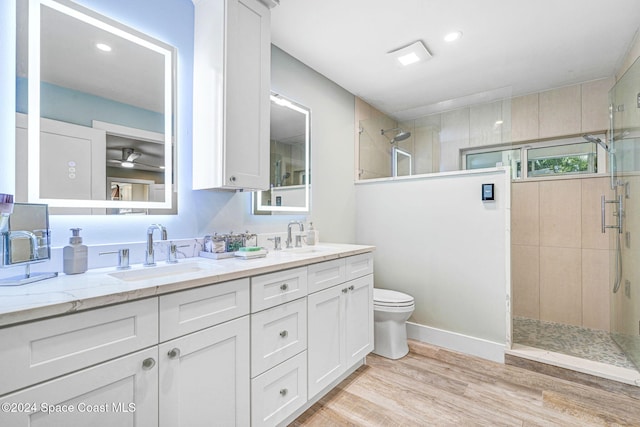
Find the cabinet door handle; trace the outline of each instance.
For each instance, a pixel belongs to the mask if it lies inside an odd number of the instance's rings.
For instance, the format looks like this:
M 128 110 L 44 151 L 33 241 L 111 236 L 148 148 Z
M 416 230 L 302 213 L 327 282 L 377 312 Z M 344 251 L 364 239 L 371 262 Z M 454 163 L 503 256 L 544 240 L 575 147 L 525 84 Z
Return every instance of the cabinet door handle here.
M 232 176 L 229 178 L 230 182 L 234 182 L 236 181 L 236 177 L 234 176 Z
M 352 291 L 355 289 L 354 285 L 350 285 L 348 289 Z
M 284 388 L 279 391 L 279 392 L 281 395 L 282 396 L 286 396 L 287 392 L 288 394 L 288 389 Z
M 143 369 L 148 370 L 152 369 L 155 365 L 156 361 L 152 358 L 148 358 L 144 360 L 143 359 L 142 365 Z
M 347 288 L 343 288 L 342 291 L 342 293 L 347 293 L 348 291 L 348 289 Z
M 180 350 L 177 348 L 172 348 L 167 354 L 170 359 L 180 358 Z
M 280 287 L 281 290 L 283 291 L 287 291 L 289 287 L 289 286 L 287 283 L 283 283 Z
M 288 331 L 286 330 L 282 330 L 284 331 L 281 331 L 279 335 L 283 338 L 286 338 L 288 335 Z

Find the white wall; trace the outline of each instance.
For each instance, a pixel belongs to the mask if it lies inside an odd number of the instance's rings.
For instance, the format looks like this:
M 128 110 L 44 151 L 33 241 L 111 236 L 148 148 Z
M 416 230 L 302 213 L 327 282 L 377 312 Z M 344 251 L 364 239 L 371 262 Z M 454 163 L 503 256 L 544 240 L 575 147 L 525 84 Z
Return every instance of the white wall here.
M 375 287 L 392 289 L 411 294 L 415 299 L 416 308 L 411 321 L 427 327 L 503 345 L 506 341 L 507 307 L 507 290 L 510 284 L 510 183 L 508 169 L 498 168 L 479 171 L 450 172 L 397 180 L 377 180 L 356 185 L 357 207 L 356 238 L 357 243 L 375 245 Z M 481 187 L 483 183 L 495 183 L 496 202 L 481 202 Z
M 348 243 L 353 243 L 355 239 L 354 223 L 356 210 L 353 177 L 353 169 L 355 162 L 353 146 L 353 131 L 355 116 L 355 97 L 350 93 L 275 46 L 272 46 L 272 67 L 271 72 L 272 90 L 310 108 L 311 112 L 311 214 L 307 217 L 290 217 L 276 216 L 269 218 L 246 215 L 245 222 L 251 230 L 264 228 L 266 224 L 273 225 L 277 224 L 278 231 L 286 231 L 283 227 L 289 219 L 310 219 L 321 233 L 321 239 L 325 241 Z

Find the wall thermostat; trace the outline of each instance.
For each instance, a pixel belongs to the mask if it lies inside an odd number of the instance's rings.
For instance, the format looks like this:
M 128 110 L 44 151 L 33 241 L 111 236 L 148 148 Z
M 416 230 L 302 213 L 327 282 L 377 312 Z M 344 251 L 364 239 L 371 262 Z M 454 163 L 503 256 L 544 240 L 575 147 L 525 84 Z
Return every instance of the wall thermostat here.
M 495 200 L 494 193 L 494 185 L 495 184 L 492 183 L 488 184 L 482 184 L 482 201 L 493 201 Z

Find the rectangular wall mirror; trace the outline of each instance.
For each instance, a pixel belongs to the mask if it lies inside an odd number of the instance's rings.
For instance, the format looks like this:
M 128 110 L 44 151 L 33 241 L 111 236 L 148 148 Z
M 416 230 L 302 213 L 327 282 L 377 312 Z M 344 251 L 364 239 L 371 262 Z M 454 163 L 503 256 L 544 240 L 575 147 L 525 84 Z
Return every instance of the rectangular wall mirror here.
M 310 212 L 310 191 L 311 187 L 310 164 L 310 109 L 279 94 L 271 94 L 270 132 L 270 190 L 254 192 L 253 209 L 254 214 L 301 213 Z
M 392 149 L 392 177 L 404 176 L 408 176 L 413 175 L 412 155 L 407 151 L 394 146 Z
M 153 213 L 176 213 L 175 148 L 176 110 L 175 106 L 176 50 L 171 46 L 68 0 L 17 0 L 16 137 L 16 201 L 49 204 L 53 213 L 109 214 Z M 135 183 L 140 191 L 127 191 Z

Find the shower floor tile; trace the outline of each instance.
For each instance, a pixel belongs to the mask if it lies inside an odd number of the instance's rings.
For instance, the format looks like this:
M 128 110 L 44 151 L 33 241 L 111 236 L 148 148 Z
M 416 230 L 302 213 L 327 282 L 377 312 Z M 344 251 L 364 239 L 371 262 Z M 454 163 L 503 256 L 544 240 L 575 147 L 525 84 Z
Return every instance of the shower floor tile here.
M 513 342 L 519 344 L 582 358 L 629 369 L 637 369 L 634 365 L 626 356 L 610 336 L 608 332 L 569 325 L 518 317 L 513 317 Z

